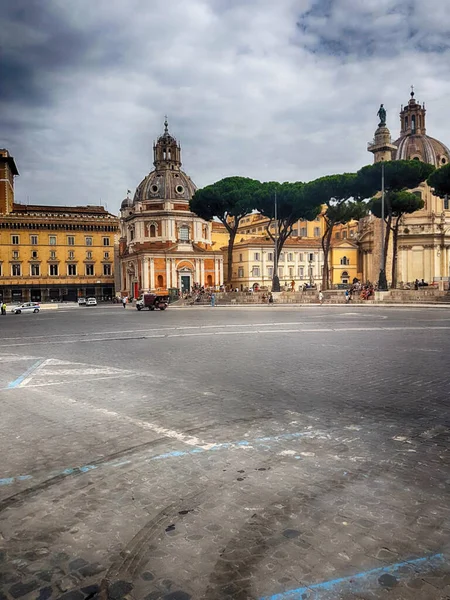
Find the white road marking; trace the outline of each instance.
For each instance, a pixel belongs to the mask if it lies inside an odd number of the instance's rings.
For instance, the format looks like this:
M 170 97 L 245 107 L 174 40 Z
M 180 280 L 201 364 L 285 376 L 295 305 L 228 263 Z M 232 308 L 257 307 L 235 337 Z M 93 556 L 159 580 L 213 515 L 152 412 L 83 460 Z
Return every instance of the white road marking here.
M 224 335 L 245 335 L 254 334 L 293 333 L 339 333 L 344 332 L 348 333 L 355 332 L 379 332 L 388 331 L 392 332 L 411 331 L 443 331 L 450 330 L 450 326 L 389 326 L 373 327 L 368 326 L 364 327 L 325 327 L 311 328 L 279 329 L 261 330 L 263 329 L 220 332 L 204 332 L 172 334 L 168 334 L 146 335 L 141 337 L 146 339 L 180 337 L 188 337 Z M 61 340 L 54 341 L 46 339 L 39 341 L 23 342 L 4 345 L 0 345 L 0 347 L 8 347 L 27 346 L 41 344 L 66 344 L 114 341 L 118 339 L 122 341 L 136 341 L 133 337 L 128 338 L 124 337 L 123 338 L 93 337 L 93 338 Z M 230 325 L 230 327 L 243 327 L 239 325 Z M 124 332 L 117 332 L 117 336 Z M 143 330 L 138 333 L 145 333 Z M 73 334 L 69 334 L 65 337 L 68 337 Z M 171 331 L 176 328 L 170 328 Z M 102 335 L 100 333 L 93 335 Z
M 157 424 L 127 416 L 123 414 L 103 408 L 97 407 L 86 402 L 73 399 L 59 399 L 59 400 L 68 404 L 82 407 L 84 409 L 131 424 L 156 433 L 162 436 L 174 439 L 190 446 L 196 446 L 206 450 L 214 446 L 216 444 L 208 444 L 195 436 L 187 435 L 172 429 L 168 429 Z
M 40 387 L 66 384 L 75 381 L 80 381 L 80 377 L 85 381 L 136 376 L 134 371 L 127 370 L 106 366 L 100 366 L 54 359 L 46 359 L 13 389 L 24 387 Z

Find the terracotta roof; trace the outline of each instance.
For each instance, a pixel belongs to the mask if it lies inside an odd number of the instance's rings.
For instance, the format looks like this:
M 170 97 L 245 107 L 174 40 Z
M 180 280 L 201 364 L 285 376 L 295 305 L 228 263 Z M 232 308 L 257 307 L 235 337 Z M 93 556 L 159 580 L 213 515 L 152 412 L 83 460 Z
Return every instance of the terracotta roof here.
M 83 206 L 35 205 L 25 205 L 17 203 L 14 203 L 13 208 L 13 213 L 35 213 L 37 212 L 59 214 L 86 214 L 110 216 L 117 218 L 113 214 L 108 212 L 103 206 L 93 206 L 89 205 Z

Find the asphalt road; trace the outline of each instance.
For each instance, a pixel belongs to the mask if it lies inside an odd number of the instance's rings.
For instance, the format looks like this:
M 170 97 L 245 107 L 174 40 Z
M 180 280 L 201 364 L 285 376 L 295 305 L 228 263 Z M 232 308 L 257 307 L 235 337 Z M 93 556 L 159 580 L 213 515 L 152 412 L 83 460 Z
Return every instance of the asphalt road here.
M 449 395 L 450 309 L 436 309 L 336 306 L 170 309 L 164 312 L 139 312 L 131 308 L 97 306 L 0 317 L 1 386 L 0 451 L 0 600 L 112 598 L 183 600 L 405 599 L 442 600 L 450 598 Z

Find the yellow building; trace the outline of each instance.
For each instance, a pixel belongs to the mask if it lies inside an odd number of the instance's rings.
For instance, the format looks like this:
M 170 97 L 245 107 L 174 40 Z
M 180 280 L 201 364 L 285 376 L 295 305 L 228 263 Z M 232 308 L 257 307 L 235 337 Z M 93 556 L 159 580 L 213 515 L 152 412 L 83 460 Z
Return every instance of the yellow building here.
M 345 238 L 341 240 L 333 240 L 329 255 L 330 275 L 332 286 L 351 284 L 355 278 L 360 279 L 361 275 L 358 268 L 358 246 L 356 242 L 351 239 Z
M 238 228 L 237 238 L 255 237 L 260 235 L 267 236 L 267 226 L 269 225 L 270 219 L 259 213 L 251 213 L 242 219 Z M 323 216 L 320 215 L 312 221 L 300 220 L 295 223 L 293 227 L 292 236 L 294 237 L 314 239 L 321 239 L 325 230 L 325 222 Z M 270 231 L 273 235 L 275 232 L 275 223 L 271 222 Z
M 19 174 L 14 160 L 6 149 L 1 149 L 0 154 L 0 297 L 5 301 L 37 301 L 42 302 L 60 300 L 76 301 L 77 297 L 86 296 L 105 299 L 114 297 L 114 256 L 118 230 L 118 219 L 100 206 L 63 206 L 25 205 L 14 202 L 14 177 Z
M 248 288 L 271 288 L 274 265 L 274 248 L 273 241 L 268 237 L 260 236 L 243 240 L 235 243 L 233 251 L 233 262 L 232 287 L 241 290 Z M 278 274 L 281 286 L 291 288 L 292 280 L 296 291 L 305 284 L 315 284 L 320 287 L 323 268 L 323 254 L 319 240 L 294 238 L 290 237 L 286 241 L 278 262 Z M 227 248 L 223 246 L 222 250 L 226 252 Z
M 233 287 L 251 287 L 255 284 L 271 286 L 270 266 L 259 264 L 260 275 L 252 276 L 252 271 L 258 273 L 257 263 L 249 257 L 258 255 L 257 244 L 269 248 L 274 245 L 267 233 L 268 218 L 258 213 L 252 213 L 242 219 L 235 240 L 235 248 L 233 254 Z M 282 259 L 280 262 L 280 283 L 295 280 L 296 287 L 309 282 L 309 261 L 298 261 L 298 257 L 305 257 L 315 253 L 320 247 L 320 257 L 322 257 L 321 241 L 326 225 L 322 214 L 313 221 L 299 221 L 295 224 L 291 235 L 285 244 L 285 248 L 289 247 L 290 251 L 282 254 L 283 258 L 293 253 L 297 260 L 284 267 Z M 358 269 L 358 247 L 356 243 L 358 231 L 358 221 L 353 221 L 347 224 L 335 225 L 329 257 L 331 282 L 333 286 L 350 283 L 360 276 Z M 212 227 L 213 248 L 222 248 L 225 260 L 229 235 L 222 223 L 213 222 Z M 313 283 L 321 284 L 323 258 L 317 260 L 320 265 L 320 271 L 314 270 Z M 276 227 L 272 222 L 270 229 L 273 234 Z M 260 257 L 265 253 L 260 247 Z M 242 254 L 244 261 L 238 259 Z M 290 280 L 288 273 L 293 274 Z M 269 257 L 271 252 L 267 250 Z

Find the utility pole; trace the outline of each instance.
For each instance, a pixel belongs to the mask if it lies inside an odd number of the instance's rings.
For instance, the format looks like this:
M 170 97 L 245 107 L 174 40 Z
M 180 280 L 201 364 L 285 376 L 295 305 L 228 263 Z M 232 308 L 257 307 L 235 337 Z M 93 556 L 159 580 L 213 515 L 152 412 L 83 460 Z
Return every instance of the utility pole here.
M 385 269 L 385 177 L 384 162 L 382 162 L 381 169 L 381 190 L 382 194 L 381 199 L 381 252 L 380 269 L 378 285 L 378 291 L 387 291 L 388 287 Z
M 277 254 L 278 238 L 278 227 L 277 204 L 277 193 L 275 189 L 274 200 L 274 213 L 275 225 L 274 248 L 274 268 L 272 284 L 272 292 L 280 292 L 280 286 L 278 274 L 278 258 Z

